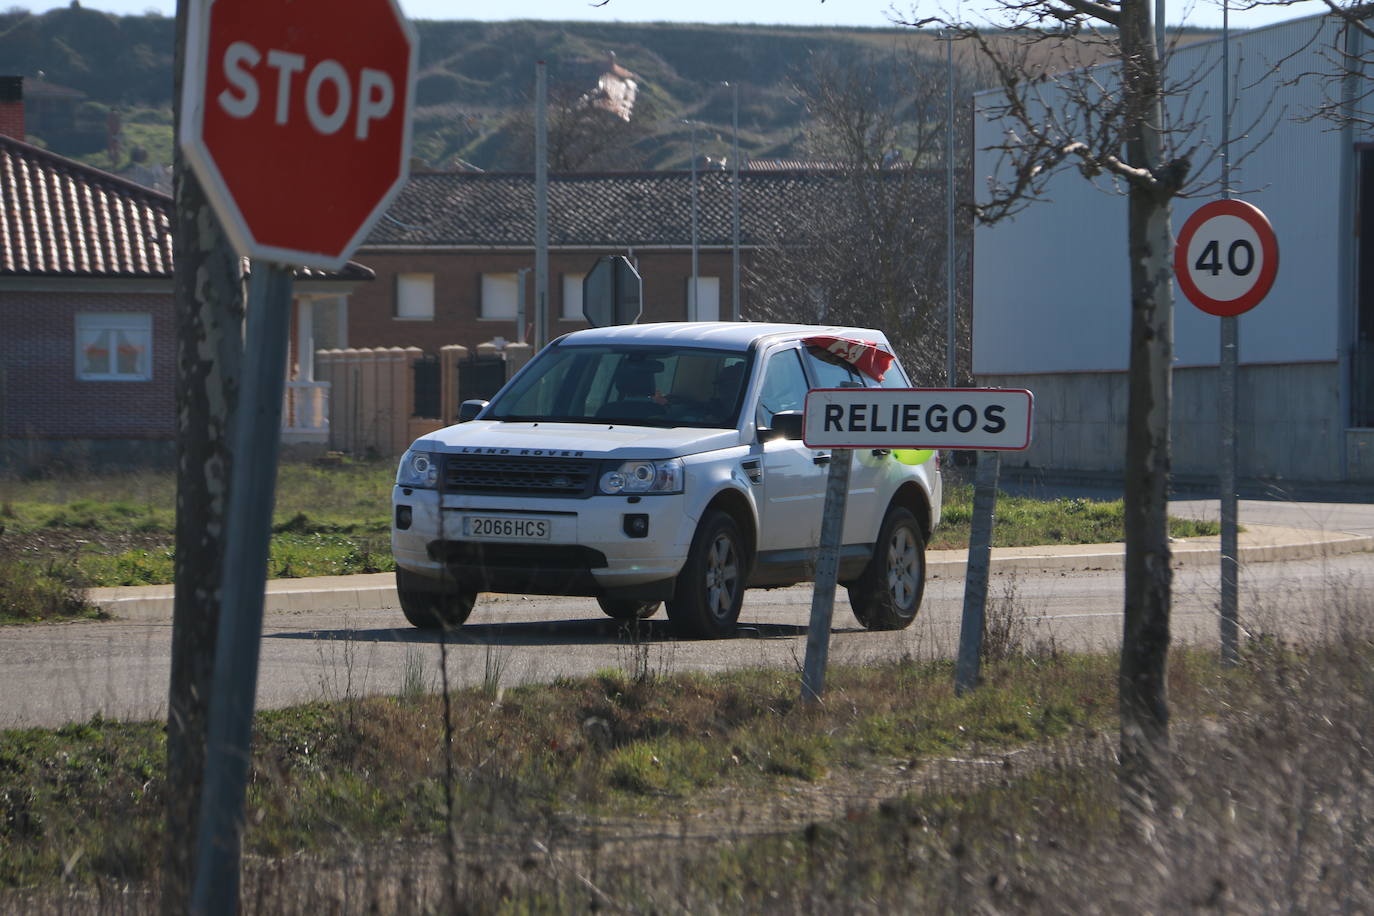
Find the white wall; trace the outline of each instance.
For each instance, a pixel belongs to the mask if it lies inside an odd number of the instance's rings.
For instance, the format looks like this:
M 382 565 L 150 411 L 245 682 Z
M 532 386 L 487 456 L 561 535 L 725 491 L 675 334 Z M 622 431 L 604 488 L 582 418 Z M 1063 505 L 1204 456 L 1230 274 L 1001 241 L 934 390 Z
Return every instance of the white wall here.
M 1248 154 L 1233 174 L 1233 194 L 1259 206 L 1268 216 L 1279 238 L 1280 264 L 1274 288 L 1264 302 L 1239 320 L 1240 361 L 1253 364 L 1335 361 L 1341 342 L 1342 207 L 1341 150 L 1350 139 L 1326 124 L 1298 121 L 1324 98 L 1317 80 L 1289 82 L 1303 72 L 1329 72 L 1330 25 L 1311 17 L 1233 37 L 1231 49 L 1233 84 L 1240 87 L 1232 121 L 1233 161 Z M 1089 183 L 1071 168 L 1053 179 L 1048 202 L 1037 202 L 1011 220 L 975 231 L 973 371 L 980 375 L 1124 370 L 1127 366 L 1130 306 L 1126 244 L 1126 200 Z M 1205 180 L 1219 176 L 1220 98 L 1220 40 L 1180 49 L 1171 60 L 1171 73 L 1180 80 L 1192 75 L 1197 84 L 1187 98 L 1172 102 L 1174 117 L 1199 119 L 1203 128 L 1183 144 L 1195 148 L 1194 169 Z M 1218 360 L 1219 320 L 1193 307 L 1175 287 L 1175 348 L 1178 366 L 1215 366 Z M 991 175 L 997 161 L 983 149 L 1000 138 L 999 126 L 977 118 L 975 176 Z M 1193 199 L 1176 201 L 1173 217 L 1175 234 L 1197 205 L 1221 195 L 1215 184 Z M 1328 33 L 1312 42 L 1315 31 L 1324 27 Z

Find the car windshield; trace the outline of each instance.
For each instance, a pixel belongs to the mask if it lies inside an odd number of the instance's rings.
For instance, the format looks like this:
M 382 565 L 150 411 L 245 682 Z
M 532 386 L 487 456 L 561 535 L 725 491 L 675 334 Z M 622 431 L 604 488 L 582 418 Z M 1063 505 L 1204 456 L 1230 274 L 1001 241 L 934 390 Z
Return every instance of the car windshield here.
M 577 422 L 669 427 L 733 428 L 737 425 L 749 357 L 742 352 L 704 349 L 566 345 L 545 350 L 484 412 L 484 418 L 518 422 Z

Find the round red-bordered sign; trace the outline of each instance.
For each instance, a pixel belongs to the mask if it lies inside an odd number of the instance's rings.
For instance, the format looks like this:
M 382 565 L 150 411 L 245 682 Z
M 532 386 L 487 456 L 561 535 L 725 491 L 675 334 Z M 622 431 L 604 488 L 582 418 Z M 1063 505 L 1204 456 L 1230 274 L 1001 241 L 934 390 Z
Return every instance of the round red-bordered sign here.
M 1266 216 L 1256 207 L 1243 201 L 1227 199 L 1206 203 L 1188 218 L 1178 236 L 1174 256 L 1175 273 L 1182 291 L 1193 304 L 1205 312 L 1222 317 L 1233 317 L 1253 308 L 1269 293 L 1276 276 L 1279 258 L 1277 238 Z

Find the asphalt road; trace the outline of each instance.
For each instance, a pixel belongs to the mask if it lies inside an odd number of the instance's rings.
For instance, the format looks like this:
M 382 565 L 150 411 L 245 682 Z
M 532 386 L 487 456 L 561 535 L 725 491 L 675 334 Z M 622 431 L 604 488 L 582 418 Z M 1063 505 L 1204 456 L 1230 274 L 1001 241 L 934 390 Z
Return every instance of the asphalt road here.
M 771 666 L 788 678 L 801 667 L 812 591 L 809 585 L 747 594 L 738 637 L 721 641 L 679 641 L 661 614 L 635 636 L 603 616 L 592 600 L 495 596 L 481 599 L 468 624 L 445 647 L 451 684 L 479 684 L 496 675 L 504 686 L 588 674 L 604 668 L 665 672 Z M 53 726 L 93 716 L 141 719 L 165 717 L 171 623 L 112 621 L 5 627 L 0 645 L 0 727 Z M 266 617 L 258 698 L 260 709 L 308 701 L 395 692 L 417 678 L 433 689 L 439 682 L 441 648 L 437 636 L 409 628 L 396 610 L 350 612 L 327 609 Z M 1241 623 L 1250 630 L 1291 635 L 1332 631 L 1346 614 L 1374 616 L 1374 554 L 1361 553 L 1338 557 L 1245 564 L 1241 574 Z M 1119 642 L 1123 582 L 1121 572 L 1090 569 L 1046 572 L 1019 570 L 993 575 L 988 614 L 1017 613 L 1022 643 L 1075 649 L 1111 647 Z M 908 631 L 872 634 L 856 626 L 842 591 L 837 595 L 830 658 L 835 665 L 894 658 L 951 656 L 956 648 L 964 581 L 961 577 L 931 579 L 919 619 Z M 1175 571 L 1173 622 L 1175 642 L 1216 643 L 1217 569 L 1206 564 Z M 1322 529 L 1374 533 L 1374 506 L 1303 504 L 1270 507 L 1242 504 L 1242 524 L 1264 517 Z M 1214 514 L 1215 503 L 1196 501 L 1175 505 L 1177 514 Z

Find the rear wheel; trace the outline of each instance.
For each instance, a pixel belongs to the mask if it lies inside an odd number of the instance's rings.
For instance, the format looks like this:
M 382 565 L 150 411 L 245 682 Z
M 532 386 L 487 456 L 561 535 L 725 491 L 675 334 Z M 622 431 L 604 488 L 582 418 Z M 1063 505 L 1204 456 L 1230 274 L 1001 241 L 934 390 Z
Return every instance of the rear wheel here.
M 857 621 L 870 630 L 893 630 L 906 628 L 915 618 L 921 603 L 925 581 L 924 538 L 919 524 L 911 512 L 901 506 L 892 506 L 884 519 L 874 553 L 859 579 L 847 586 L 851 606 Z
M 733 634 L 740 612 L 748 570 L 748 559 L 739 528 L 731 516 L 721 510 L 709 510 L 703 518 L 697 529 L 688 558 L 677 580 L 674 598 L 667 602 L 668 615 L 675 625 L 688 634 L 706 638 L 718 638 Z
M 398 569 L 396 575 L 396 584 L 399 601 L 404 615 L 413 626 L 424 629 L 460 627 L 467 620 L 474 606 L 477 594 L 474 590 L 462 589 L 455 582 L 446 590 L 440 590 L 429 580 Z
M 624 620 L 647 619 L 653 617 L 661 607 L 662 601 L 643 601 L 632 599 L 619 599 L 602 597 L 597 599 L 599 606 L 606 615 L 617 620 Z

